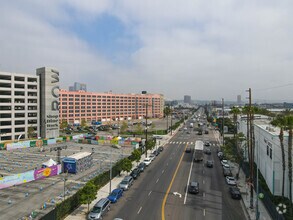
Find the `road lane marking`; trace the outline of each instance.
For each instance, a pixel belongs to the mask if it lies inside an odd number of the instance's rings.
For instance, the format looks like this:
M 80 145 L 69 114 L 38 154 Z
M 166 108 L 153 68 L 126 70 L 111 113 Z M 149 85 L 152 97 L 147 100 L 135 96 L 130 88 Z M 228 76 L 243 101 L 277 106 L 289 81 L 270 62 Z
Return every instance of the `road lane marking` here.
M 203 197 L 205 197 L 205 192 L 203 192 Z
M 188 189 L 188 185 L 190 181 L 191 175 L 193 164 L 194 160 L 193 162 L 193 159 L 192 160 L 191 164 L 188 178 L 186 186 L 186 190 L 184 200 L 184 204 L 186 204 L 187 194 Z M 194 157 L 194 151 L 193 154 L 192 158 L 195 158 Z
M 162 175 L 164 172 L 164 170 L 162 170 Z
M 205 184 L 205 181 L 203 179 L 203 184 Z
M 185 151 L 188 145 L 186 145 L 184 151 L 183 151 L 180 159 L 178 163 L 175 171 L 173 175 L 172 179 L 166 192 L 162 203 L 161 212 L 161 219 L 164 220 L 165 220 L 165 206 L 167 198 L 171 188 L 176 176 L 180 165 L 183 159 L 183 157 L 185 153 Z
M 141 206 L 137 213 L 138 214 L 139 214 L 142 208 Z
M 203 214 L 205 217 L 206 213 L 205 209 L 203 209 L 203 210 Z
M 165 165 L 168 166 L 168 163 Z
M 158 183 L 159 179 L 157 179 L 156 183 Z
M 149 197 L 152 192 L 151 190 L 148 195 Z

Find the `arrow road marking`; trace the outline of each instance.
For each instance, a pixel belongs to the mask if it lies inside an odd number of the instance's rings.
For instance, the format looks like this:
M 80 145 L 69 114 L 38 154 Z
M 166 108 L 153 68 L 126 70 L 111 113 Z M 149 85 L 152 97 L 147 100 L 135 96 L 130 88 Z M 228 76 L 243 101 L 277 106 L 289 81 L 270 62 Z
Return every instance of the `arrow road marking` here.
M 181 194 L 177 192 L 173 192 L 173 195 L 176 195 L 174 196 L 178 195 L 180 199 L 182 196 Z

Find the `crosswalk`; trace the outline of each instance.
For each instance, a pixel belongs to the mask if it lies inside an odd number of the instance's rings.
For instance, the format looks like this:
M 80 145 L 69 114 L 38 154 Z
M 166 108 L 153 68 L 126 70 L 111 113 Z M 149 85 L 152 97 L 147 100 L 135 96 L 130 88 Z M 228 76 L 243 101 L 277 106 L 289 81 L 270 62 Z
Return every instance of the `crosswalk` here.
M 170 141 L 170 142 L 167 143 L 170 144 L 186 144 L 191 145 L 196 143 L 194 142 L 180 142 L 176 141 L 178 142 L 174 141 Z M 219 145 L 215 143 L 211 143 L 211 146 L 217 146 Z

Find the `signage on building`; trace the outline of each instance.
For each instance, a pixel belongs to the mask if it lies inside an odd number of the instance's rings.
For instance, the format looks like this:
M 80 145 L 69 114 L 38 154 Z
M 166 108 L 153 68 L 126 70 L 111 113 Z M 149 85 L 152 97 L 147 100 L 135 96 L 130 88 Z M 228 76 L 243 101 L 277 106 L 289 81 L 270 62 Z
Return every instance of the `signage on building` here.
M 41 134 L 42 138 L 55 138 L 59 136 L 59 72 L 55 70 L 48 68 L 43 68 L 37 69 L 37 73 L 40 77 L 40 88 L 41 94 L 40 92 L 41 101 L 40 99 L 41 109 Z

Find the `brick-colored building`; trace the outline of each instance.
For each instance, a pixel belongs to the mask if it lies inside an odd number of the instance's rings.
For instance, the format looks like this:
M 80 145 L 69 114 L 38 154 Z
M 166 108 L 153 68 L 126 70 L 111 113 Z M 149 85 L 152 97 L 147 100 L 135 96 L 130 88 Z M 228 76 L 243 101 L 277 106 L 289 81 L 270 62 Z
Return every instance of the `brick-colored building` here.
M 145 118 L 146 112 L 146 107 L 147 105 L 148 118 L 163 118 L 164 99 L 162 94 L 123 94 L 103 93 L 97 93 L 81 91 L 71 91 L 60 89 L 59 94 L 60 94 L 59 99 L 60 106 L 59 111 L 59 118 L 61 123 L 64 119 L 69 123 L 73 123 L 77 121 L 81 122 L 83 119 L 88 122 L 94 121 L 125 120 Z

